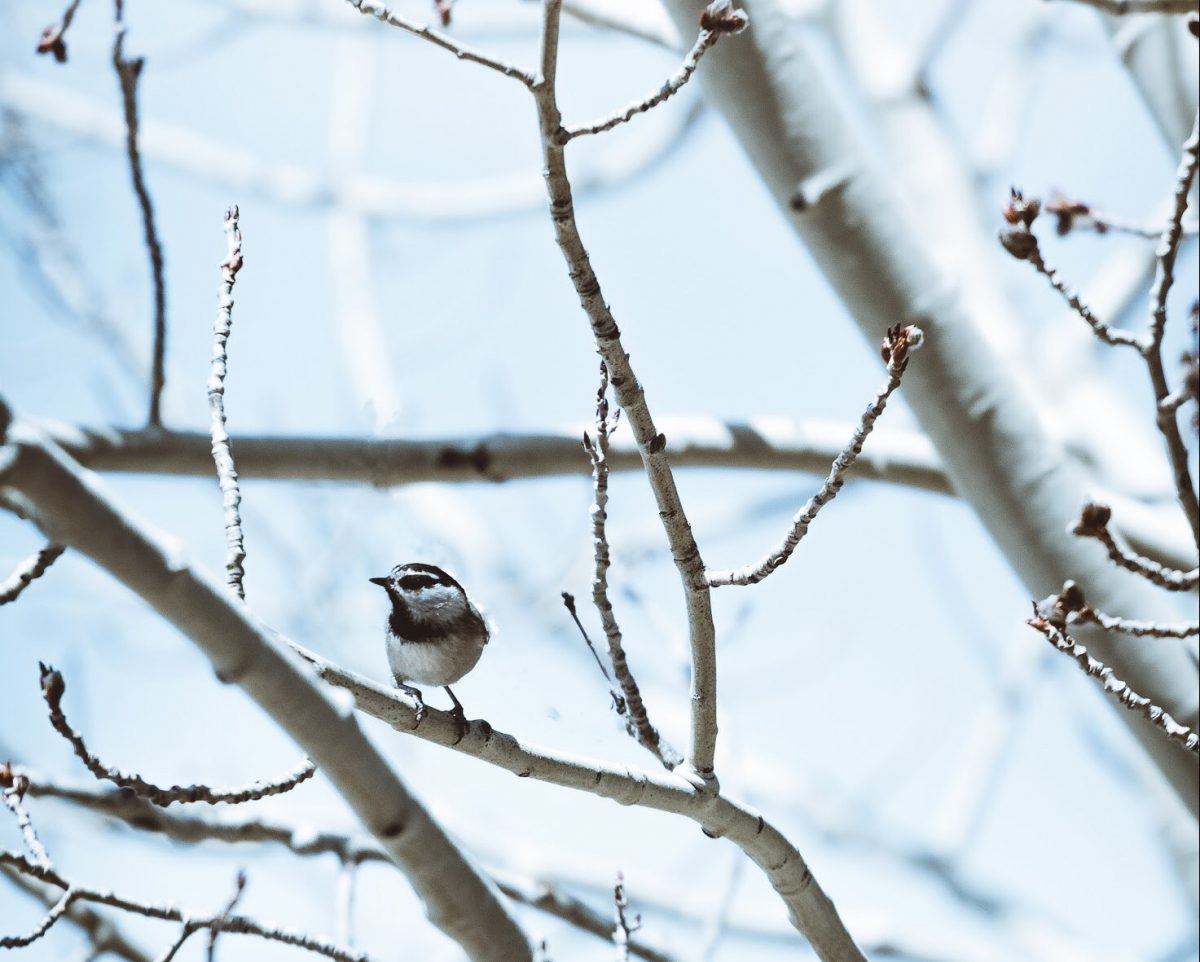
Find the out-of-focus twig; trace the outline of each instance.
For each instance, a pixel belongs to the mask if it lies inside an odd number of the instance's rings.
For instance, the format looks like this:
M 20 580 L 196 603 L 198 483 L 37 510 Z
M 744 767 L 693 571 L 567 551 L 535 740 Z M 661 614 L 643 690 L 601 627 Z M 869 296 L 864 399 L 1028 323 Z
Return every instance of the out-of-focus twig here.
M 43 575 L 46 571 L 66 550 L 64 546 L 51 543 L 20 563 L 8 577 L 0 582 L 0 605 L 15 601 L 30 583 Z
M 149 255 L 154 295 L 154 333 L 148 423 L 151 428 L 162 426 L 161 406 L 165 380 L 166 306 L 164 253 L 156 228 L 153 204 L 145 179 L 139 145 L 139 122 L 137 96 L 137 85 L 145 62 L 143 58 L 125 59 L 123 49 L 126 27 L 123 17 L 123 1 L 116 0 L 116 31 L 112 60 L 119 81 L 124 111 L 126 149 L 133 188 L 142 216 L 146 247 Z

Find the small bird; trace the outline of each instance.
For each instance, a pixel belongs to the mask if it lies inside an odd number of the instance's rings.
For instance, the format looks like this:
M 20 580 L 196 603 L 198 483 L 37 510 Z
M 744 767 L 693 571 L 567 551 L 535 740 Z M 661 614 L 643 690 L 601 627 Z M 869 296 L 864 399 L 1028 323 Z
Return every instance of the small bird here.
M 389 664 L 397 687 L 416 699 L 418 723 L 425 715 L 425 707 L 421 691 L 408 683 L 442 686 L 454 704 L 453 713 L 465 728 L 465 715 L 461 704 L 448 686 L 460 679 L 476 665 L 489 639 L 489 628 L 459 582 L 439 567 L 421 563 L 408 563 L 395 566 L 388 576 L 368 579 L 386 590 L 393 606 L 387 621 L 386 647 Z

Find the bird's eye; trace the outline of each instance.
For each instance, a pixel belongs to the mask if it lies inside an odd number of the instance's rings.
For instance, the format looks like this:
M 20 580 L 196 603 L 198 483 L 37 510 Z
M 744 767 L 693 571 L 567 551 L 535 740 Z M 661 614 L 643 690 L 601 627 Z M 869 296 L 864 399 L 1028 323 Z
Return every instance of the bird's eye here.
M 428 575 L 422 574 L 411 574 L 401 577 L 398 581 L 399 586 L 407 590 L 415 590 L 431 586 L 435 583 L 434 579 Z

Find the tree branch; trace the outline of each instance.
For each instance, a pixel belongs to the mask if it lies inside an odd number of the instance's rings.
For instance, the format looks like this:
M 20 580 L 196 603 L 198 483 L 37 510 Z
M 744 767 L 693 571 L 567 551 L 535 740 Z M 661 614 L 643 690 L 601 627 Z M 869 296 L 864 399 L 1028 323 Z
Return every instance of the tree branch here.
M 430 920 L 461 946 L 474 962 L 532 962 L 532 947 L 491 886 L 462 855 L 361 731 L 345 703 L 328 697 L 294 656 L 252 621 L 245 608 L 180 557 L 179 552 L 132 520 L 103 494 L 94 476 L 84 473 L 33 428 L 14 424 L 0 450 L 0 485 L 14 487 L 32 503 L 57 539 L 91 557 L 173 623 L 210 658 L 220 678 L 239 685 L 301 745 L 404 872 L 426 906 Z

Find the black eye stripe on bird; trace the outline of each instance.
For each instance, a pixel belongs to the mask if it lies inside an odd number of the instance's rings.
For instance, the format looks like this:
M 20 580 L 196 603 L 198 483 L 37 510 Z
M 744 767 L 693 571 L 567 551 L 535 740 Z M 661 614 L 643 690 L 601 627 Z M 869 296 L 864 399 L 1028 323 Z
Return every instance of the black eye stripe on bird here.
M 370 578 L 371 583 L 385 587 L 393 607 L 386 624 L 386 650 L 396 686 L 417 700 L 417 722 L 426 714 L 422 692 L 408 682 L 443 687 L 454 704 L 453 713 L 465 727 L 465 717 L 461 704 L 448 686 L 460 679 L 476 665 L 489 638 L 487 625 L 461 585 L 441 568 L 421 563 L 397 565 L 388 576 Z

